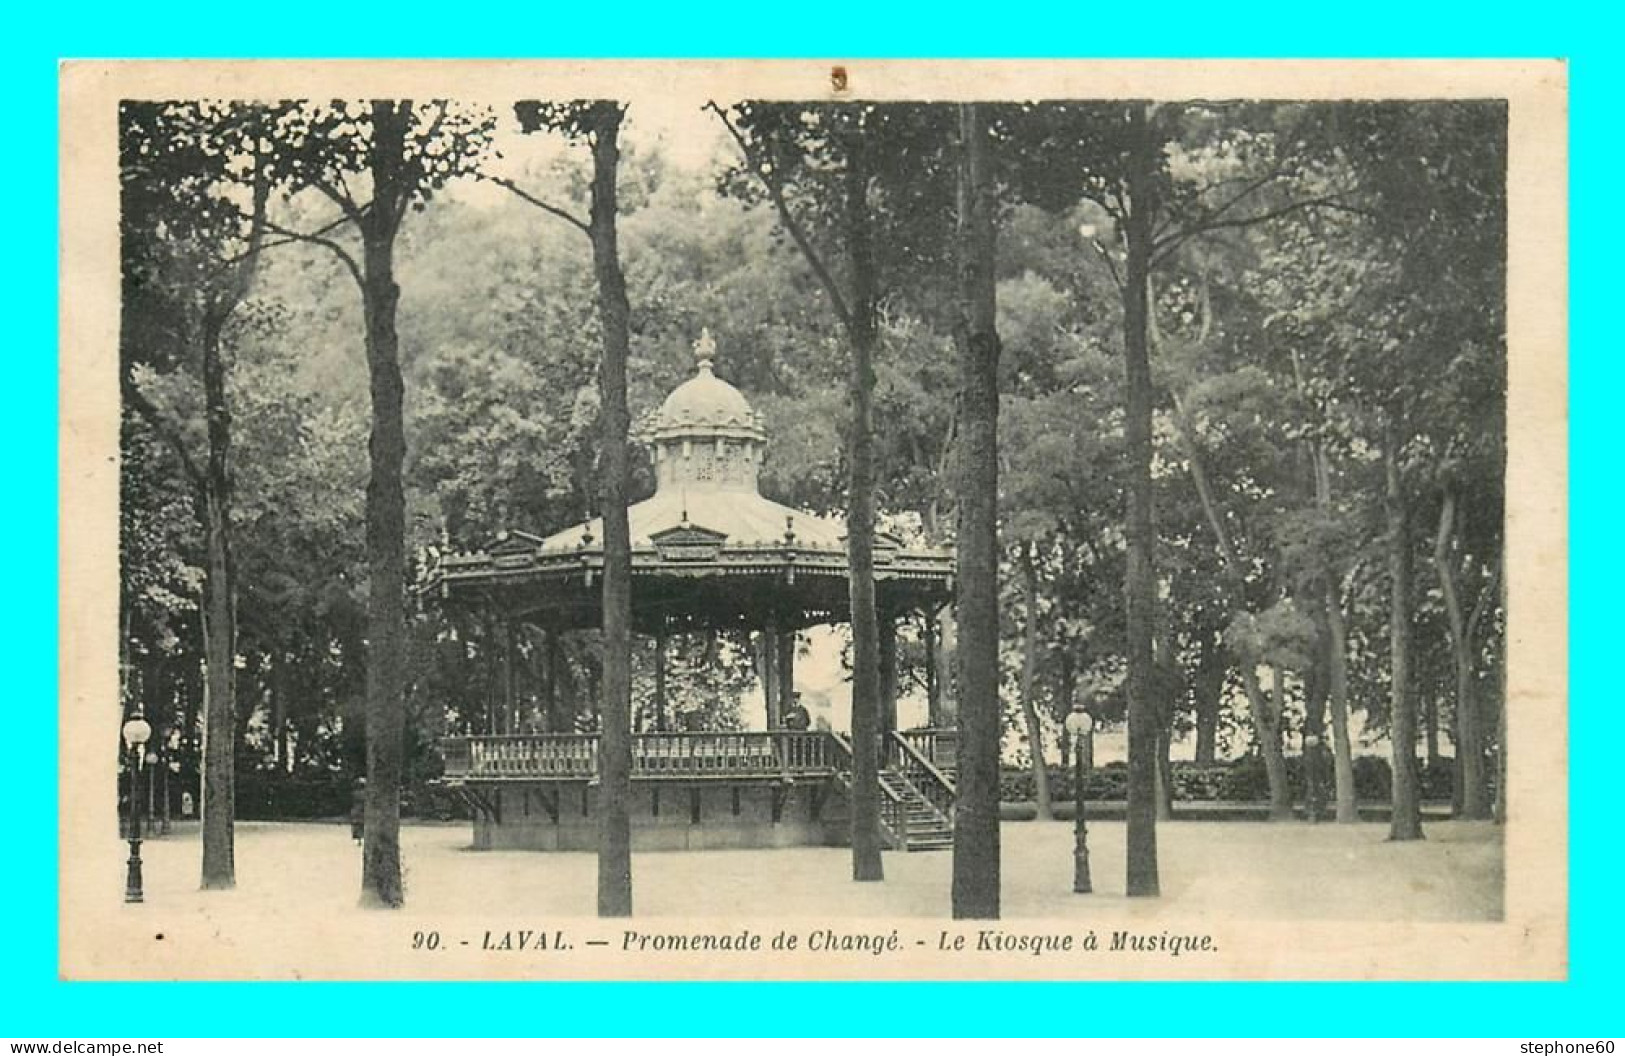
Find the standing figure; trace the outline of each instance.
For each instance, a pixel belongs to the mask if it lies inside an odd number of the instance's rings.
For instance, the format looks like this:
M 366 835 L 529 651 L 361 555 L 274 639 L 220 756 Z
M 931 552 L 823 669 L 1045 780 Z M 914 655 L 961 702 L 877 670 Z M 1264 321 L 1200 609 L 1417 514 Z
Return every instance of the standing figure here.
M 795 692 L 793 696 L 793 702 L 784 715 L 783 724 L 786 729 L 793 731 L 807 731 L 811 725 L 811 717 L 809 711 L 801 702 L 801 693 Z
M 366 778 L 358 778 L 352 797 L 350 816 L 350 826 L 352 839 L 359 845 L 363 842 L 365 833 Z

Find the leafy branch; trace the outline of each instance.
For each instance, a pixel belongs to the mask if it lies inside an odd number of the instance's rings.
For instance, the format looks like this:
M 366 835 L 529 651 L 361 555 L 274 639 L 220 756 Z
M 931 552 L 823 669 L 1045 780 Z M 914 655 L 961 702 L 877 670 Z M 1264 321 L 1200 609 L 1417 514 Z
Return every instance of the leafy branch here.
M 742 133 L 724 109 L 711 100 L 703 109 L 716 114 L 741 150 L 748 168 L 756 172 L 774 205 L 783 224 L 807 260 L 830 299 L 834 310 L 844 329 L 851 331 L 856 321 L 839 286 L 823 257 L 813 245 L 804 227 L 794 215 L 785 196 L 783 184 L 774 167 L 766 163 L 750 145 L 748 138 Z
M 335 255 L 347 269 L 358 286 L 365 288 L 365 280 L 360 266 L 352 254 L 337 242 L 323 234 L 352 221 L 350 215 L 346 216 L 316 232 L 302 232 L 290 229 L 267 219 L 265 223 L 268 230 L 283 237 L 270 245 L 284 245 L 297 242 L 311 244 L 325 248 Z
M 487 181 L 506 189 L 525 202 L 570 224 L 590 237 L 591 229 L 588 223 L 569 211 L 546 201 L 525 190 L 510 179 L 504 177 L 484 176 Z

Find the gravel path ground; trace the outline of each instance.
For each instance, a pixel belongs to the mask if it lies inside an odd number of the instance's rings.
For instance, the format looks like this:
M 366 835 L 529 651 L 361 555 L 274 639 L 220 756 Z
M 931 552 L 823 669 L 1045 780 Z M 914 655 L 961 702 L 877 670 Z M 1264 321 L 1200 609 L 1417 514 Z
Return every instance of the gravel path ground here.
M 1071 824 L 1027 822 L 1003 825 L 1003 897 L 1005 919 L 1165 914 L 1239 921 L 1475 921 L 1501 918 L 1503 877 L 1501 833 L 1492 823 L 1431 823 L 1425 842 L 1390 844 L 1386 825 L 1175 822 L 1158 825 L 1162 899 L 1124 899 L 1123 825 L 1108 821 L 1090 825 L 1090 846 L 1096 895 L 1085 897 L 1071 894 Z M 852 884 L 849 853 L 844 847 L 765 850 L 643 853 L 634 856 L 635 905 L 638 917 L 947 917 L 949 909 L 950 852 L 887 853 L 883 884 Z M 148 840 L 144 848 L 147 903 L 257 914 L 355 912 L 361 855 L 344 825 L 240 823 L 237 830 L 237 889 L 227 893 L 197 891 L 200 846 L 194 834 Z M 471 850 L 467 825 L 408 825 L 402 831 L 409 908 L 423 914 L 517 911 L 555 916 L 592 916 L 595 908 L 596 859 L 592 854 Z M 109 853 L 109 884 L 123 880 Z

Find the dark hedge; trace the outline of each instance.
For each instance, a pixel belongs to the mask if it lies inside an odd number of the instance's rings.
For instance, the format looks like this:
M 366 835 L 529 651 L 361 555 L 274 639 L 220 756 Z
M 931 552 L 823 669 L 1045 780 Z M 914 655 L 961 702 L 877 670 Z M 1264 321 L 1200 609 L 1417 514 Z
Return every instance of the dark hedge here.
M 1229 762 L 1210 764 L 1173 762 L 1174 799 L 1181 801 L 1259 802 L 1268 801 L 1267 777 L 1262 756 L 1251 754 Z M 1391 769 L 1388 759 L 1376 756 L 1358 756 L 1353 760 L 1357 800 L 1387 802 L 1391 792 Z M 1126 799 L 1126 763 L 1116 762 L 1088 770 L 1085 779 L 1085 796 L 1099 801 Z M 1451 800 L 1454 763 L 1448 756 L 1432 767 L 1418 762 L 1423 798 L 1438 801 Z M 1004 767 L 1001 777 L 1001 799 L 1006 802 L 1030 802 L 1035 798 L 1033 773 L 1027 767 Z M 1048 771 L 1052 800 L 1072 801 L 1072 770 L 1053 766 Z M 1304 786 L 1302 756 L 1287 757 L 1288 782 L 1299 799 Z M 1328 801 L 1331 796 L 1332 762 L 1329 754 L 1320 763 Z

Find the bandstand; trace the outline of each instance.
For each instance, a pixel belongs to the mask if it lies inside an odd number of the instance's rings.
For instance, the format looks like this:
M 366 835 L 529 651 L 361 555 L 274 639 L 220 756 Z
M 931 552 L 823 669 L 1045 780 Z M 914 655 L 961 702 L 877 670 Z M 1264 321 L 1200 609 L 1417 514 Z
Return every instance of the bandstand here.
M 849 573 L 844 522 L 783 506 L 759 494 L 758 476 L 769 437 L 744 395 L 713 372 L 714 346 L 706 333 L 696 345 L 697 374 L 672 391 L 648 424 L 657 488 L 652 496 L 630 507 L 633 629 L 657 641 L 653 722 L 632 736 L 632 836 L 634 848 L 648 850 L 841 844 L 848 840 L 852 754 L 850 738 L 839 731 L 798 728 L 790 721 L 797 634 L 807 628 L 849 621 Z M 473 808 L 476 849 L 596 850 L 598 735 L 578 732 L 521 733 L 513 730 L 444 740 L 444 781 Z M 893 849 L 929 850 L 950 844 L 955 738 L 951 730 L 896 730 L 896 626 L 904 618 L 931 620 L 952 596 L 953 558 L 949 550 L 909 547 L 883 532 L 875 539 L 874 558 L 881 661 L 881 829 Z M 602 523 L 595 519 L 546 537 L 510 529 L 483 551 L 444 555 L 424 578 L 424 593 L 444 606 L 477 613 L 507 636 L 506 665 L 516 626 L 531 625 L 551 636 L 601 625 Z M 672 730 L 665 693 L 664 663 L 667 635 L 706 630 L 746 631 L 760 635 L 767 729 L 742 731 Z M 500 682 L 512 696 L 513 672 L 504 669 Z

